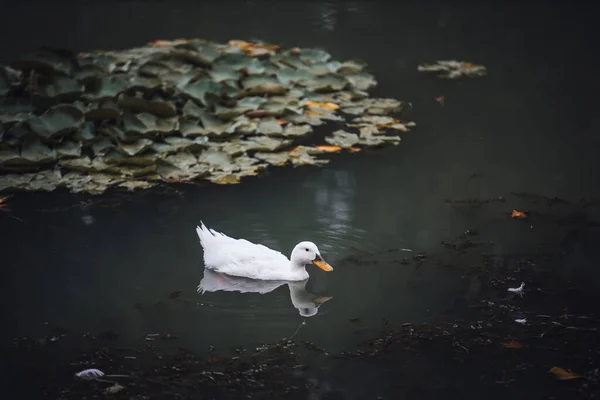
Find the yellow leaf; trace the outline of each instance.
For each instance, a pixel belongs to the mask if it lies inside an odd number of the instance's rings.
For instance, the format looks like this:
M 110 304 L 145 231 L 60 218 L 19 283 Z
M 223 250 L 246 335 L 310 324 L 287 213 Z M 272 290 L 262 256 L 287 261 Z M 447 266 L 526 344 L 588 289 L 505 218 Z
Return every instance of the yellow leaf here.
M 512 340 L 502 343 L 503 347 L 511 349 L 519 349 L 523 347 L 523 346 L 521 342 L 517 340 Z
M 149 45 L 153 46 L 157 46 L 161 47 L 166 46 L 172 46 L 189 42 L 189 40 L 187 39 L 177 39 L 173 40 L 156 40 L 149 43 Z
M 322 113 L 314 110 L 308 109 L 306 111 L 305 109 L 305 114 L 308 115 L 323 115 Z
M 511 217 L 517 219 L 522 219 L 526 218 L 527 215 L 526 214 L 524 211 L 521 211 L 513 209 L 512 212 Z
M 258 56 L 267 54 L 274 55 L 276 51 L 280 48 L 278 45 L 274 45 L 257 43 L 248 42 L 241 40 L 230 40 L 229 43 L 230 46 L 239 48 L 248 55 L 253 56 Z
M 321 108 L 331 110 L 336 110 L 340 108 L 340 106 L 334 103 L 328 102 L 317 102 L 308 100 L 304 103 L 308 106 L 312 108 Z
M 355 147 L 351 147 L 347 149 L 351 152 L 357 152 L 361 151 L 361 148 Z
M 325 145 L 317 145 L 316 148 L 325 152 L 339 152 L 343 149 L 339 146 Z
M 560 380 L 568 380 L 581 378 L 583 377 L 577 374 L 559 367 L 552 367 L 549 372 L 555 375 L 556 378 Z
M 230 174 L 217 179 L 214 182 L 218 184 L 235 184 L 240 183 L 241 179 L 237 176 L 233 175 Z

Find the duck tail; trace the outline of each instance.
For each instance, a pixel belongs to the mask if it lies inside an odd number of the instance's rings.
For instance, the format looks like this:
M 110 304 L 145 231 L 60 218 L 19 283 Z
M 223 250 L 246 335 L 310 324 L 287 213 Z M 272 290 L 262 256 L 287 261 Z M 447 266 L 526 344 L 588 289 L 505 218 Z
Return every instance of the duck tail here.
M 213 237 L 213 235 L 210 231 L 204 224 L 201 220 L 200 222 L 200 226 L 197 226 L 196 231 L 198 235 L 201 244 L 203 248 L 205 248 L 208 240 Z

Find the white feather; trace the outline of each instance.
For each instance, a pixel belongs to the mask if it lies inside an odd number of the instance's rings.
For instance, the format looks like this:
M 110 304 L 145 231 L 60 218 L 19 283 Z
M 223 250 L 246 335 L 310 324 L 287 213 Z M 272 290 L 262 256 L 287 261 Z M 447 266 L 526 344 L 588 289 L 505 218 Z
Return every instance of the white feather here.
M 75 374 L 78 378 L 89 380 L 96 379 L 105 375 L 101 370 L 95 369 L 91 368 L 93 369 L 87 369 L 79 372 Z

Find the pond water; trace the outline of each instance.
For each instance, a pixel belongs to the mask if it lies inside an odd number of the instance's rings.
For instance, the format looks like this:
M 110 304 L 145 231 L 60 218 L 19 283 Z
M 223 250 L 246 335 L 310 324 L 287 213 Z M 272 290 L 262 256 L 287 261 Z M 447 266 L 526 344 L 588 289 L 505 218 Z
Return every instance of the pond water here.
M 112 329 L 124 341 L 137 340 L 149 333 L 169 333 L 180 336 L 180 344 L 201 351 L 214 347 L 253 346 L 292 335 L 304 319 L 306 323 L 297 334 L 326 348 L 344 349 L 361 340 L 361 334 L 351 334 L 348 320 L 359 316 L 367 328 L 377 326 L 383 317 L 398 322 L 418 321 L 451 309 L 455 300 L 463 295 L 459 275 L 439 266 L 417 271 L 399 264 L 396 259 L 434 251 L 441 242 L 477 225 L 488 217 L 484 209 L 477 213 L 458 213 L 443 200 L 494 197 L 524 191 L 575 199 L 600 194 L 597 166 L 600 119 L 595 111 L 598 82 L 592 79 L 591 11 L 580 7 L 547 8 L 527 5 L 494 7 L 382 2 L 295 2 L 82 1 L 54 3 L 13 3 L 11 16 L 0 28 L 3 37 L 12 37 L 0 44 L 2 62 L 44 43 L 80 51 L 98 48 L 128 48 L 156 39 L 195 37 L 219 40 L 256 38 L 286 46 L 324 47 L 338 59 L 363 59 L 380 82 L 372 95 L 411 101 L 417 129 L 403 135 L 400 146 L 334 156 L 326 167 L 283 168 L 259 178 L 246 179 L 241 185 L 181 188 L 181 196 L 139 196 L 114 208 L 80 204 L 93 198 L 63 193 L 18 195 L 11 203 L 13 217 L 0 215 L 0 233 L 3 258 L 0 291 L 5 323 L 0 335 L 4 342 L 18 335 L 40 335 L 49 325 L 96 333 Z M 329 274 L 310 266 L 307 288 L 283 285 L 266 294 L 226 292 L 195 293 L 203 274 L 202 250 L 194 229 L 200 220 L 213 229 L 272 247 L 288 255 L 299 240 L 313 240 L 335 270 Z M 487 77 L 461 81 L 444 81 L 416 72 L 417 63 L 454 58 L 487 66 Z M 498 232 L 493 251 L 499 253 L 515 251 L 524 244 L 522 238 Z M 305 301 L 320 296 L 332 296 L 314 313 Z M 378 263 L 362 262 L 354 256 L 368 252 Z M 444 95 L 444 106 L 433 99 Z M 25 19 L 31 28 L 19 29 Z M 121 198 L 109 192 L 104 199 Z

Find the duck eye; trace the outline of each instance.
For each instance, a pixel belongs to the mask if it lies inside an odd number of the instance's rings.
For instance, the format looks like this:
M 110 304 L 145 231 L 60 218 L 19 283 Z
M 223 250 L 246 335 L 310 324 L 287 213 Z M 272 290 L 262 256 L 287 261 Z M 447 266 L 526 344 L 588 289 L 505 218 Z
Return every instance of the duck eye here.
M 308 248 L 304 248 L 306 249 L 304 250 L 308 252 L 310 250 Z

